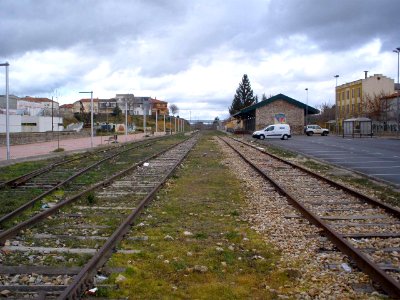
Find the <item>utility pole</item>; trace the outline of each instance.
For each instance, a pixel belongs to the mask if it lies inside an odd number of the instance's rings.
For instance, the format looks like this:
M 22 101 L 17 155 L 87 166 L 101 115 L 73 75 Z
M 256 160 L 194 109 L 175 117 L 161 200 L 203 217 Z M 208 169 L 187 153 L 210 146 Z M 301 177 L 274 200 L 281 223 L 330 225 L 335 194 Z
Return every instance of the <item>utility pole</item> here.
M 308 88 L 305 88 L 306 92 L 306 110 L 305 117 L 306 115 L 305 124 L 307 127 L 308 123 Z
M 54 125 L 53 120 L 53 110 L 54 112 L 53 106 L 53 102 L 54 104 L 53 99 L 53 95 L 52 98 L 52 133 L 53 131 L 53 126 L 54 128 L 53 123 Z
M 6 147 L 7 145 L 6 156 L 7 160 L 11 159 L 10 158 L 10 134 L 9 107 L 9 63 L 8 62 L 0 64 L 0 66 L 5 66 L 6 70 Z
M 397 80 L 398 87 L 397 85 L 397 109 L 396 113 L 397 127 L 397 137 L 399 137 L 400 128 L 399 117 L 399 94 L 400 90 L 399 75 L 399 61 L 400 47 L 399 47 L 392 51 L 396 53 L 397 53 L 398 57 Z
M 337 92 L 337 82 L 339 75 L 335 75 L 336 82 L 335 89 L 335 104 L 336 102 L 335 108 L 336 126 L 336 130 L 337 136 L 339 133 L 339 104 Z

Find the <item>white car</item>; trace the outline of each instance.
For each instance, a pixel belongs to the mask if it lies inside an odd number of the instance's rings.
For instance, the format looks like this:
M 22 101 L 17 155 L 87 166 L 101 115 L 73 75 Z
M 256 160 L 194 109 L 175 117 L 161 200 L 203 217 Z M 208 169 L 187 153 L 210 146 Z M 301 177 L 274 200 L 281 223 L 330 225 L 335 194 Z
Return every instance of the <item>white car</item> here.
M 288 124 L 273 124 L 275 125 L 270 125 L 261 130 L 257 131 L 255 131 L 252 135 L 252 137 L 257 138 L 262 140 L 266 138 L 279 138 L 283 140 L 288 140 L 286 139 L 291 138 L 291 134 L 290 127 Z
M 304 130 L 306 135 L 311 136 L 314 134 L 322 134 L 320 135 L 325 136 L 329 134 L 329 130 L 325 128 L 322 128 L 318 125 L 307 125 Z

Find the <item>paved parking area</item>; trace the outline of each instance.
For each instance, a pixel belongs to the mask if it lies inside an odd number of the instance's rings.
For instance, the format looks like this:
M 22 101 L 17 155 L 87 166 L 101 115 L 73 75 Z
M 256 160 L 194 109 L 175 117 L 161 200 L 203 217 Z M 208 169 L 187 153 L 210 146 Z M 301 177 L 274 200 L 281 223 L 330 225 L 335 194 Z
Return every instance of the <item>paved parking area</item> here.
M 286 141 L 275 139 L 260 141 L 262 143 L 267 143 L 285 148 L 332 164 L 338 165 L 393 184 L 400 188 L 400 139 L 378 138 L 344 138 L 336 136 L 317 136 L 294 136 L 290 139 Z

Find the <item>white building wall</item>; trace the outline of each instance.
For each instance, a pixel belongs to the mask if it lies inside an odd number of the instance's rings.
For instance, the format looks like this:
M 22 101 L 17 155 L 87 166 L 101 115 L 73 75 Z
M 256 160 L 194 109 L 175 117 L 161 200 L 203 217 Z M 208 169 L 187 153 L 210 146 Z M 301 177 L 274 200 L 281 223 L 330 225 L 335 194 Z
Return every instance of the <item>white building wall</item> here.
M 41 132 L 52 131 L 52 117 L 34 116 L 22 116 L 22 123 L 26 125 L 22 125 L 22 131 L 25 132 Z M 63 118 L 59 117 L 53 117 L 53 131 L 61 131 L 63 130 L 63 126 L 57 124 L 62 124 L 63 122 Z
M 370 97 L 374 97 L 374 95 L 379 96 L 382 92 L 386 95 L 390 95 L 394 93 L 395 92 L 394 87 L 394 79 L 389 78 L 380 74 L 373 74 L 375 75 L 362 80 L 362 84 L 363 96 L 369 95 Z
M 9 132 L 20 132 L 22 131 L 21 124 L 21 116 L 19 115 L 9 115 Z M 1 133 L 5 133 L 6 131 L 6 115 L 4 114 L 0 114 L 0 131 Z

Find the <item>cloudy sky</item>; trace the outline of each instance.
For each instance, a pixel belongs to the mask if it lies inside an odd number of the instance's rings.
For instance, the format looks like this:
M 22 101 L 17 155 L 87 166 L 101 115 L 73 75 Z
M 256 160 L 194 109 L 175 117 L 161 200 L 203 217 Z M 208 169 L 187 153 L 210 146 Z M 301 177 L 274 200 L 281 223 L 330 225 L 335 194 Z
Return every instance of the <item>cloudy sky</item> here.
M 132 93 L 138 96 L 150 96 L 178 105 L 182 117 L 197 119 L 225 118 L 243 74 L 248 74 L 254 92 L 260 97 L 264 93 L 268 96 L 281 93 L 306 103 L 306 88 L 308 88 L 308 103 L 316 108 L 323 103 L 334 103 L 335 74 L 340 75 L 338 84 L 363 78 L 365 69 L 371 74 L 383 74 L 397 80 L 397 56 L 392 50 L 400 46 L 400 0 L 196 0 L 0 0 L 0 62 L 10 62 L 10 93 L 19 96 L 56 97 L 61 104 L 72 103 L 80 98 L 79 91 L 94 91 L 94 97 L 111 98 L 117 93 Z M 0 70 L 0 82 L 4 82 L 4 71 Z M 4 94 L 4 87 L 0 83 L 0 94 Z

